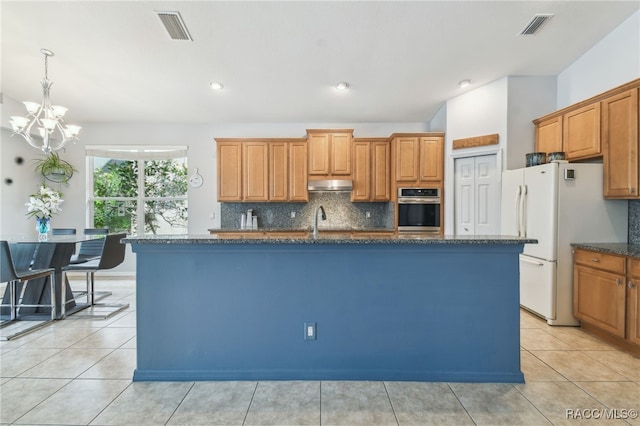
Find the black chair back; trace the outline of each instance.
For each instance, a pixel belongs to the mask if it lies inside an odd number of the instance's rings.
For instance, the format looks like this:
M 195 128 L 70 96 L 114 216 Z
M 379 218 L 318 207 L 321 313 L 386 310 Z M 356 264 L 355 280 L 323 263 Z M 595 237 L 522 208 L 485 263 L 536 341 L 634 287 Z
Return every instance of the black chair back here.
M 7 241 L 0 241 L 0 282 L 8 282 L 13 281 L 18 279 L 11 255 L 9 244 Z
M 88 259 L 86 258 L 99 257 L 102 253 L 105 239 L 95 239 L 97 240 L 84 241 L 80 243 L 80 248 L 78 253 L 78 257 Z M 96 228 L 88 228 L 84 230 L 84 235 L 107 235 L 109 231 L 108 229 Z
M 76 229 L 74 228 L 52 228 L 52 235 L 76 235 Z
M 106 269 L 111 269 L 119 265 L 124 261 L 125 255 L 126 245 L 119 242 L 128 235 L 125 233 L 119 233 L 117 234 L 110 234 L 106 236 L 103 249 L 98 268 L 99 270 Z

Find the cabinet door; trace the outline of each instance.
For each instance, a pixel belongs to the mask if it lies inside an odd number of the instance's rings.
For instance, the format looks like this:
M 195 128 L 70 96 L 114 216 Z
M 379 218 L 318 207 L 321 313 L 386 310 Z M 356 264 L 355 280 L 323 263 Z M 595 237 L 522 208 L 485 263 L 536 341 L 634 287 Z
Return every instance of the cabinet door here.
M 371 201 L 389 201 L 391 198 L 390 171 L 390 147 L 388 142 L 372 142 L 371 147 Z
M 638 89 L 633 89 L 603 100 L 601 104 L 602 122 L 602 136 L 604 171 L 604 196 L 612 198 L 635 198 L 639 197 L 638 184 Z
M 419 153 L 420 149 L 419 145 L 419 141 L 417 137 L 399 137 L 394 139 L 395 161 L 395 175 L 397 182 L 417 182 L 419 175 Z
M 633 277 L 628 281 L 627 298 L 628 331 L 627 338 L 630 342 L 640 345 L 640 290 L 638 286 L 640 283 L 640 278 Z
M 246 142 L 243 151 L 243 169 L 244 201 L 268 201 L 269 196 L 268 181 L 268 144 L 265 142 Z
M 288 158 L 288 144 L 285 142 L 270 142 L 269 147 L 269 201 L 288 201 L 289 178 L 288 171 L 289 171 Z
M 351 175 L 351 156 L 352 138 L 351 134 L 343 133 L 335 133 L 331 135 L 330 147 L 331 151 L 330 160 L 330 169 L 332 175 Z
M 307 142 L 291 142 L 289 148 L 289 199 L 292 201 L 299 201 L 308 202 L 307 168 Z
M 308 137 L 308 156 L 309 154 L 308 169 L 309 175 L 328 175 L 330 171 L 329 156 L 329 146 L 330 140 L 328 134 L 310 134 Z
M 351 194 L 351 201 L 369 201 L 371 196 L 370 192 L 371 184 L 371 146 L 370 142 L 364 141 L 358 141 L 353 143 L 353 188 Z
M 555 152 L 559 152 L 563 151 L 562 146 L 562 115 L 554 118 L 538 123 L 535 130 L 535 151 L 548 153 Z
M 217 142 L 217 149 L 218 183 L 218 201 L 242 201 L 242 144 L 239 142 Z
M 574 316 L 579 319 L 623 338 L 625 337 L 625 298 L 626 288 L 624 275 L 615 274 L 579 265 L 574 265 L 574 287 L 573 302 Z
M 420 140 L 420 181 L 429 182 L 440 182 L 443 178 L 443 138 L 437 137 L 422 137 Z
M 600 102 L 595 103 L 567 113 L 563 117 L 563 147 L 568 160 L 573 160 L 601 156 L 600 129 Z

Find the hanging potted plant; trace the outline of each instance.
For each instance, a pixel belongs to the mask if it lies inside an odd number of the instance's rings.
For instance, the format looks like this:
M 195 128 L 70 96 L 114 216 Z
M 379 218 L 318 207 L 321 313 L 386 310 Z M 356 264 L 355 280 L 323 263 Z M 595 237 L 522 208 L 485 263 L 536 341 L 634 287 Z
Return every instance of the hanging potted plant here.
M 66 183 L 72 176 L 75 171 L 76 171 L 71 164 L 61 159 L 55 151 L 53 151 L 41 159 L 35 160 L 35 171 L 41 173 L 46 180 L 58 183 Z

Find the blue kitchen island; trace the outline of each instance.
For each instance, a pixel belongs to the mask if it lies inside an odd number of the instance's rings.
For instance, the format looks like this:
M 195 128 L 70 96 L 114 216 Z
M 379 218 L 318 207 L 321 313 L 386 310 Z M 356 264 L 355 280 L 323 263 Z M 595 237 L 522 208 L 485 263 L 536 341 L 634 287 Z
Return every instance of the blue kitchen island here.
M 252 380 L 378 380 L 523 383 L 524 379 L 520 366 L 518 256 L 524 245 L 536 240 L 500 236 L 470 237 L 369 236 L 364 238 L 337 235 L 314 238 L 219 238 L 214 235 L 126 238 L 137 257 L 137 365 L 133 381 Z

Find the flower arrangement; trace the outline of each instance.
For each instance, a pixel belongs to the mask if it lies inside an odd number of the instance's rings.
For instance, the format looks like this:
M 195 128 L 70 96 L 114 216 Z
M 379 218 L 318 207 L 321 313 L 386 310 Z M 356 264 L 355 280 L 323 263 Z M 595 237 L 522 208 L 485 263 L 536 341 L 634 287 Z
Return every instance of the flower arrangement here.
M 64 200 L 60 199 L 62 194 L 42 184 L 38 193 L 30 195 L 30 199 L 28 203 L 24 204 L 28 207 L 27 214 L 28 216 L 33 217 L 34 216 L 39 219 L 50 218 L 52 215 L 61 211 L 60 205 Z

